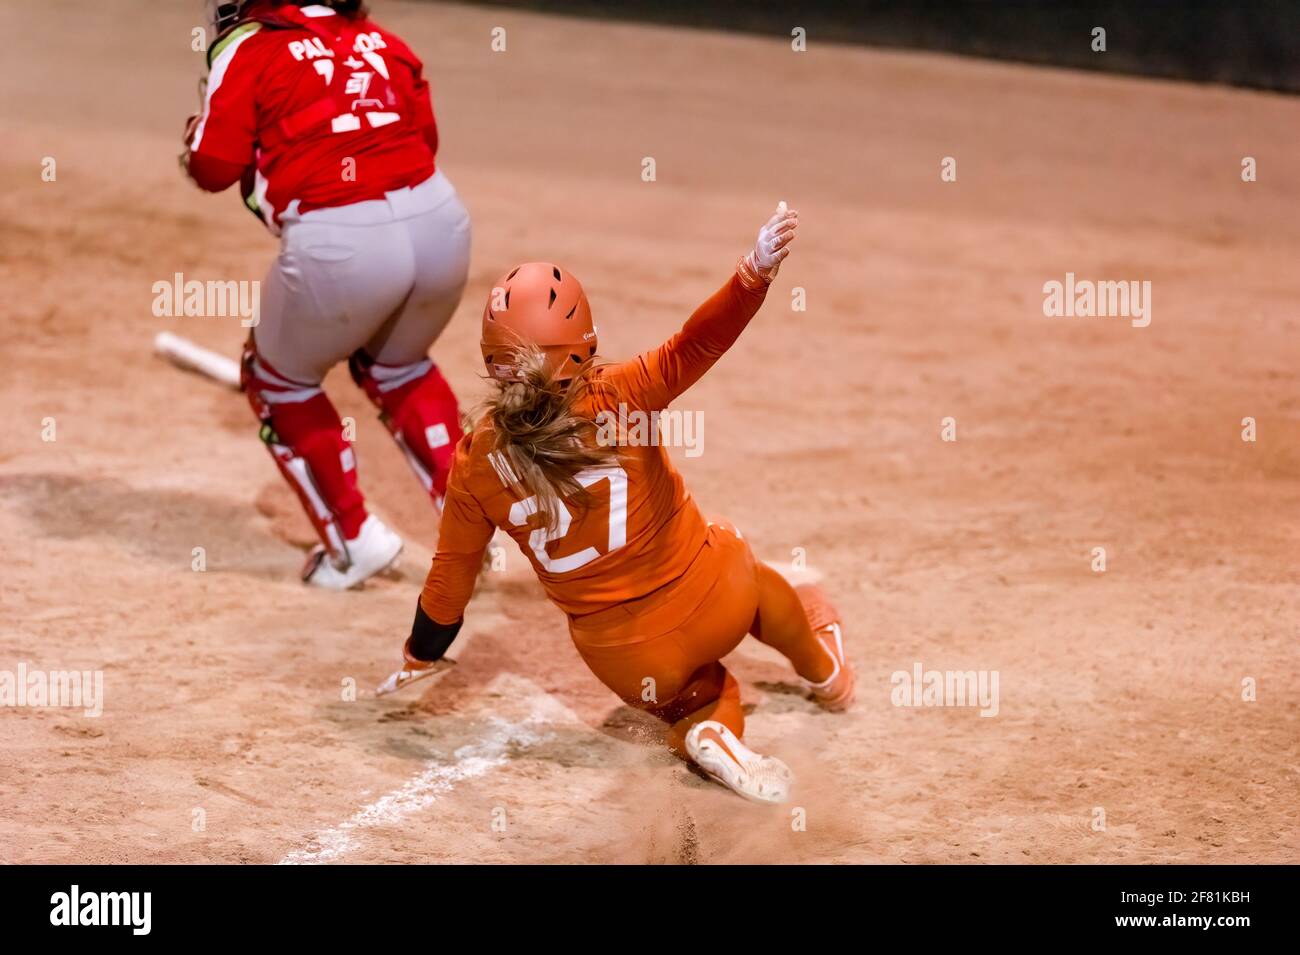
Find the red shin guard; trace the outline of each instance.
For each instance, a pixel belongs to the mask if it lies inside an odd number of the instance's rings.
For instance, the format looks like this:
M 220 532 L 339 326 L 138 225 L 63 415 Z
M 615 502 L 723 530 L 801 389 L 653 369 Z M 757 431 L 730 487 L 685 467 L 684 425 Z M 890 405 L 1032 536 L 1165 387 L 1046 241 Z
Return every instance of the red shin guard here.
M 456 447 L 462 436 L 459 408 L 453 392 L 436 365 L 427 359 L 409 365 L 397 366 L 376 363 L 363 351 L 358 350 L 348 362 L 352 377 L 381 412 L 380 417 L 402 450 L 416 475 L 437 506 L 441 506 Z
M 298 384 L 278 374 L 249 350 L 245 354 L 243 386 L 251 405 L 262 423 L 261 436 L 285 478 L 293 488 L 326 549 L 337 559 L 346 560 L 346 539 L 355 538 L 367 516 L 364 499 L 358 487 L 354 452 L 350 442 L 344 438 L 342 421 L 332 403 L 318 386 Z

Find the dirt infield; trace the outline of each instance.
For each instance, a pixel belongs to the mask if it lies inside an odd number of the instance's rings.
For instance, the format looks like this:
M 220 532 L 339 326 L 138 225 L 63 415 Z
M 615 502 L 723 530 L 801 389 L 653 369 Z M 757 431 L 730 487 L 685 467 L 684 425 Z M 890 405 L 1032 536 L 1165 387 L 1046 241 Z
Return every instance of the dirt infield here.
M 586 671 L 520 555 L 486 578 L 468 614 L 462 665 L 433 690 L 383 702 L 368 698 L 405 636 L 437 522 L 397 450 L 343 371 L 326 384 L 344 415 L 356 416 L 362 487 L 412 544 L 402 578 L 343 595 L 309 592 L 296 579 L 309 529 L 261 446 L 244 400 L 153 358 L 150 339 L 165 328 L 234 355 L 245 332 L 234 318 L 154 318 L 155 281 L 261 278 L 276 246 L 232 196 L 205 197 L 181 179 L 174 158 L 202 59 L 188 44 L 201 5 L 53 0 L 31 7 L 5 61 L 1 273 L 5 293 L 0 478 L 0 669 L 103 670 L 103 716 L 47 707 L 0 708 L 0 862 L 512 861 L 517 862 L 1300 862 L 1297 741 L 1300 737 L 1300 225 L 1300 101 L 1271 95 L 817 44 L 797 54 L 782 40 L 375 0 L 376 14 L 423 54 L 434 82 L 446 170 L 475 218 L 471 289 L 435 356 L 465 399 L 481 395 L 476 316 L 492 279 L 518 259 L 554 257 L 584 278 L 610 358 L 660 341 L 721 281 L 777 198 L 800 208 L 801 239 L 758 321 L 683 405 L 704 415 L 705 454 L 677 459 L 706 512 L 728 517 L 773 561 L 804 553 L 841 602 L 860 685 L 858 708 L 843 718 L 817 712 L 766 648 L 745 645 L 730 661 L 746 687 L 753 745 L 786 758 L 800 777 L 792 809 L 750 807 L 661 753 L 654 726 L 622 706 Z M 1044 317 L 1043 283 L 1078 277 L 1152 282 L 1151 320 Z M 998 672 L 999 711 L 893 705 L 891 674 L 925 669 Z M 494 25 L 507 27 L 507 53 L 489 49 Z M 1259 182 L 1242 183 L 1243 156 L 1258 160 Z M 942 157 L 957 158 L 957 182 L 940 181 Z M 657 182 L 641 181 L 645 156 L 656 159 Z

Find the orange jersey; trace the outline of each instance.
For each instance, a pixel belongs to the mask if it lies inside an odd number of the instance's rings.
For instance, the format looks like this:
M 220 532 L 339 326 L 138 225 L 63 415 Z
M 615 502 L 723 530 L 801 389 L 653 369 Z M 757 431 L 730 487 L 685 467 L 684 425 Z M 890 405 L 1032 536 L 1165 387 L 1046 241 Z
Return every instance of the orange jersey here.
M 521 496 L 506 456 L 494 451 L 495 433 L 486 421 L 459 443 L 444 503 L 438 549 L 420 599 L 426 614 L 438 623 L 452 624 L 461 618 L 495 528 L 504 528 L 530 560 L 551 601 L 572 616 L 596 612 L 643 596 L 682 576 L 705 543 L 707 524 L 663 447 L 645 440 L 620 445 L 617 463 L 580 473 L 579 478 L 591 497 L 590 507 L 563 506 L 555 530 L 548 531 L 537 516 L 535 498 Z M 662 345 L 626 362 L 598 367 L 578 413 L 590 418 L 659 412 L 697 381 L 736 340 L 762 303 L 767 289 L 751 289 L 736 275 L 696 310 L 681 330 Z

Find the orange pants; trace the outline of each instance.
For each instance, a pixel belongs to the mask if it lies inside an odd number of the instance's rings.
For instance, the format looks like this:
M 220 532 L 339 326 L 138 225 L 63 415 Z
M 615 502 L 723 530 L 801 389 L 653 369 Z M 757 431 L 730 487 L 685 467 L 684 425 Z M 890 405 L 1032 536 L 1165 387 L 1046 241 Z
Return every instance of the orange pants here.
M 629 705 L 650 712 L 670 725 L 668 743 L 675 753 L 684 754 L 684 737 L 692 725 L 707 718 L 724 723 L 740 738 L 745 728 L 738 683 L 719 661 L 751 633 L 787 656 L 798 674 L 815 682 L 828 678 L 834 663 L 815 637 L 796 591 L 780 574 L 755 559 L 748 545 L 729 524 L 710 524 L 706 544 L 683 576 L 645 597 L 594 613 L 570 619 L 570 633 L 578 651 L 594 674 Z

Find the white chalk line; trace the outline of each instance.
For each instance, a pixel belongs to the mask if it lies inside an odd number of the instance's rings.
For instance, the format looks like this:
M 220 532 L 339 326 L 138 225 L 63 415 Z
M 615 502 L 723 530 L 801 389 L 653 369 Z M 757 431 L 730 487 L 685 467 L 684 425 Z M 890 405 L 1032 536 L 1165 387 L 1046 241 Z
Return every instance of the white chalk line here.
M 563 724 L 581 724 L 574 713 L 531 681 L 513 674 L 501 674 L 487 687 L 493 694 L 508 700 L 527 699 L 529 710 L 521 720 L 512 720 L 494 715 L 487 717 L 491 727 L 480 739 L 457 749 L 449 762 L 439 759 L 428 760 L 423 769 L 398 788 L 363 806 L 343 822 L 314 833 L 305 847 L 290 851 L 277 863 L 282 865 L 313 864 L 336 861 L 361 846 L 359 834 L 368 829 L 393 825 L 428 808 L 465 780 L 481 776 L 509 761 L 512 750 L 533 746 L 554 737 L 545 727 Z

